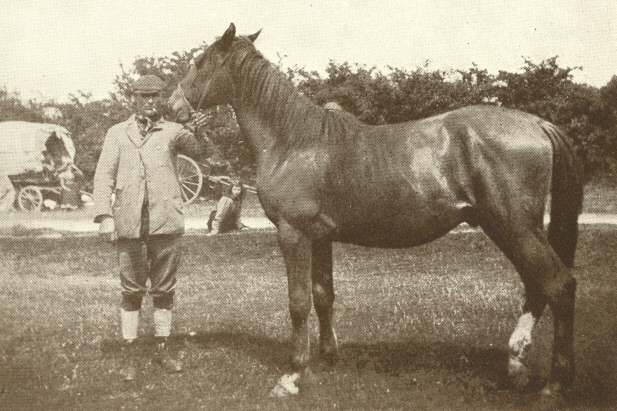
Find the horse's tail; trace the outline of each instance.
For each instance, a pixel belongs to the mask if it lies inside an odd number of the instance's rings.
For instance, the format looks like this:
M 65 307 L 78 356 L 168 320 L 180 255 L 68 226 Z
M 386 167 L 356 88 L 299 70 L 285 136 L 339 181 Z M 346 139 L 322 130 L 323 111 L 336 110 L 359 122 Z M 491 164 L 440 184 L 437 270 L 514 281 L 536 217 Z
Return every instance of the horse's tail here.
M 553 148 L 553 165 L 552 176 L 550 221 L 548 229 L 548 241 L 567 267 L 573 267 L 578 236 L 578 217 L 582 211 L 583 193 L 582 172 L 570 141 L 565 134 L 552 124 L 544 121 L 542 128 L 549 138 Z

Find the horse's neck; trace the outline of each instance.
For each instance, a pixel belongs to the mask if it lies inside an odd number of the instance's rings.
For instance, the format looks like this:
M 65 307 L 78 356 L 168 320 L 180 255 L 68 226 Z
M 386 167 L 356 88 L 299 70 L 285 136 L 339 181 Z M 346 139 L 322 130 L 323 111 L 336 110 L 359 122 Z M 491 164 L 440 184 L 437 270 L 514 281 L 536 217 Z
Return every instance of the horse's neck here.
M 261 119 L 256 110 L 252 110 L 242 106 L 242 104 L 234 105 L 234 108 L 238 123 L 244 135 L 248 137 L 251 144 L 256 151 L 258 159 L 262 153 L 270 149 L 275 145 L 276 139 L 266 122 Z
M 248 136 L 258 155 L 262 152 L 269 150 L 280 144 L 284 144 L 291 138 L 297 135 L 300 121 L 298 117 L 305 116 L 310 109 L 311 103 L 300 97 L 292 84 L 284 79 L 277 69 L 265 60 L 254 60 L 253 64 L 264 64 L 258 68 L 261 74 L 256 78 L 248 79 L 237 70 L 234 77 L 237 93 L 232 104 L 237 116 L 238 122 L 244 134 Z

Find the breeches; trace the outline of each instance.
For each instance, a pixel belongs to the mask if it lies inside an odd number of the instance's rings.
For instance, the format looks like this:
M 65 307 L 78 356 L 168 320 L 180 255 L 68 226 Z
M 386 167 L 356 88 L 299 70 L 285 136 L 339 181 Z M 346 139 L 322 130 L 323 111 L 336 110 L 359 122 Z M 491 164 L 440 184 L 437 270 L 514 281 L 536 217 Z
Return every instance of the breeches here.
M 117 243 L 118 259 L 121 282 L 122 296 L 122 308 L 128 311 L 140 310 L 142 300 L 147 291 L 152 296 L 154 308 L 168 309 L 172 308 L 176 279 L 176 274 L 181 255 L 180 243 L 181 235 L 154 235 L 136 239 L 119 239 Z M 150 289 L 146 287 L 148 278 L 150 282 Z

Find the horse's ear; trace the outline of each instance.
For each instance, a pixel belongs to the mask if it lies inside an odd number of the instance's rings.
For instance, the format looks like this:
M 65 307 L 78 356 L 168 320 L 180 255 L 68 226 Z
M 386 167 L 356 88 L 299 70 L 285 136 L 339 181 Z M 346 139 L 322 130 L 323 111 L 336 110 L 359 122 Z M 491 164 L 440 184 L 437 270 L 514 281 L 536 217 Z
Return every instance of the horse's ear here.
M 246 36 L 250 39 L 250 41 L 254 43 L 256 39 L 257 39 L 260 34 L 262 30 L 263 29 L 259 29 L 256 33 Z
M 230 48 L 235 37 L 236 29 L 234 24 L 232 23 L 231 22 L 228 28 L 223 35 L 221 41 L 222 47 L 224 50 L 228 50 Z

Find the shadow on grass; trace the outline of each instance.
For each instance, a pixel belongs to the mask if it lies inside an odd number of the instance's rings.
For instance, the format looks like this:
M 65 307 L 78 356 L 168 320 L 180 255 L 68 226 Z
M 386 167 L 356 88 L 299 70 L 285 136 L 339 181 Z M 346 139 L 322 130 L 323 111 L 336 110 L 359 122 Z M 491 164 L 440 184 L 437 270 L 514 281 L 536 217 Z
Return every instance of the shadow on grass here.
M 471 346 L 440 341 L 418 342 L 413 341 L 401 342 L 349 343 L 340 345 L 338 361 L 333 365 L 321 361 L 318 354 L 317 342 L 313 340 L 310 367 L 320 375 L 335 374 L 369 376 L 379 374 L 386 377 L 408 382 L 413 375 L 422 378 L 439 378 L 445 385 L 452 384 L 463 387 L 465 391 L 480 392 L 489 397 L 510 403 L 533 404 L 537 399 L 537 395 L 546 382 L 547 375 L 541 375 L 542 367 L 538 364 L 531 364 L 530 383 L 524 390 L 517 390 L 511 386 L 507 373 L 508 352 L 506 347 L 480 346 Z M 178 347 L 192 347 L 198 350 L 211 350 L 215 348 L 224 348 L 240 352 L 265 366 L 277 375 L 289 371 L 289 358 L 291 347 L 288 341 L 281 341 L 270 337 L 240 332 L 220 332 L 202 333 L 194 336 L 180 335 L 174 337 L 173 344 Z M 568 405 L 579 407 L 602 407 L 613 403 L 615 396 L 613 385 L 616 373 L 607 368 L 607 362 L 612 363 L 611 352 L 598 347 L 593 352 L 585 351 L 578 360 L 587 362 L 581 368 L 585 369 L 570 390 L 564 393 Z M 598 372 L 589 374 L 588 365 Z
M 438 368 L 456 372 L 472 371 L 495 383 L 495 387 L 507 387 L 506 367 L 507 361 L 507 350 L 490 347 L 464 347 L 460 345 L 437 341 L 426 343 L 410 342 L 381 342 L 373 344 L 361 344 L 353 343 L 343 344 L 340 348 L 340 359 L 338 364 L 347 367 L 354 367 L 359 370 L 370 370 L 394 376 L 425 369 L 433 369 Z
M 241 332 L 218 331 L 209 333 L 199 333 L 195 335 L 181 334 L 172 335 L 169 339 L 170 349 L 177 351 L 189 349 L 194 350 L 211 350 L 217 348 L 225 348 L 241 352 L 267 366 L 279 368 L 283 368 L 287 363 L 288 356 L 286 356 L 290 351 L 290 344 L 269 337 L 249 334 Z M 105 355 L 116 356 L 121 352 L 122 344 L 119 340 L 106 340 L 101 343 L 101 350 Z M 146 352 L 153 350 L 155 345 L 155 337 L 144 337 L 137 340 L 137 353 L 141 347 Z
M 401 342 L 385 341 L 370 343 L 345 343 L 340 345 L 339 360 L 334 366 L 322 364 L 317 353 L 317 343 L 313 341 L 311 366 L 320 380 L 335 384 L 335 388 L 324 386 L 314 389 L 310 398 L 337 394 L 337 390 L 347 390 L 353 381 L 361 380 L 364 387 L 386 380 L 404 396 L 413 395 L 418 390 L 431 390 L 436 395 L 452 396 L 459 393 L 473 403 L 477 401 L 496 406 L 504 405 L 535 409 L 537 393 L 546 380 L 538 374 L 541 368 L 532 363 L 532 381 L 528 389 L 520 392 L 510 387 L 506 371 L 508 353 L 505 347 L 479 346 L 443 341 L 411 340 Z M 196 370 L 211 365 L 213 360 L 219 367 L 229 361 L 220 361 L 221 356 L 232 355 L 233 368 L 240 369 L 253 362 L 263 365 L 274 381 L 290 369 L 288 360 L 291 349 L 289 341 L 241 331 L 212 331 L 194 335 L 182 334 L 175 335 L 169 340 L 172 350 L 186 352 Z M 615 398 L 614 392 L 615 370 L 611 369 L 613 349 L 607 349 L 610 341 L 597 342 L 598 335 L 604 335 L 605 330 L 589 336 L 592 340 L 582 340 L 578 360 L 582 369 L 572 390 L 565 395 L 567 405 L 582 409 L 610 406 Z M 6 370 L 12 384 L 25 384 L 37 376 L 36 366 L 23 367 L 23 363 L 14 365 Z M 121 343 L 117 340 L 103 340 L 100 347 L 104 362 L 121 360 Z M 138 340 L 140 358 L 148 358 L 154 350 L 154 337 L 145 337 Z M 4 353 L 10 356 L 29 341 L 14 338 Z M 235 371 L 220 369 L 220 378 Z M 248 357 L 250 361 L 238 360 Z M 348 395 L 355 395 L 353 389 Z

